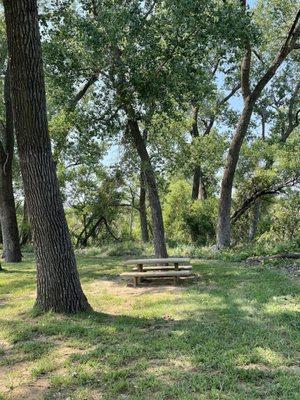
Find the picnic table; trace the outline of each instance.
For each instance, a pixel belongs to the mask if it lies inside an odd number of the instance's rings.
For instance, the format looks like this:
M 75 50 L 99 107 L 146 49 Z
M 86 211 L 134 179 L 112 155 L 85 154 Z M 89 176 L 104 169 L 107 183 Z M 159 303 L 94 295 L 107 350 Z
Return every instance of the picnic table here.
M 183 277 L 192 276 L 192 265 L 182 265 L 190 262 L 190 258 L 160 258 L 138 259 L 134 259 L 128 260 L 124 263 L 126 266 L 133 265 L 132 272 L 125 272 L 120 275 L 123 278 L 132 278 L 134 287 L 136 287 L 140 282 L 142 278 L 172 278 L 174 283 L 174 284 L 178 283 L 178 278 Z

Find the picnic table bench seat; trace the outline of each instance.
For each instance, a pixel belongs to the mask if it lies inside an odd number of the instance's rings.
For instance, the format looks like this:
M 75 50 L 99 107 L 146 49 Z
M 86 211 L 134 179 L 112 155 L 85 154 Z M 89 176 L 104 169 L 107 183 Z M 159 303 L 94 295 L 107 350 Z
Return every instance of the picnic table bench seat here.
M 151 265 L 162 264 L 171 263 L 178 264 L 183 263 L 187 263 L 191 260 L 188 258 L 177 258 L 173 257 L 175 258 L 158 258 L 140 259 L 136 259 L 126 260 L 124 264 L 127 265 L 139 265 L 137 264 L 146 265 Z
M 133 278 L 133 283 L 135 287 L 139 283 L 139 278 L 163 278 L 168 277 L 173 278 L 174 282 L 175 283 L 176 283 L 178 278 L 181 277 L 191 276 L 192 272 L 189 270 L 185 270 L 177 271 L 174 270 L 170 271 L 147 271 L 141 272 L 137 271 L 131 272 L 125 272 L 120 275 L 121 277 L 128 278 Z
M 186 265 L 186 263 L 189 263 L 190 259 L 188 258 L 172 257 L 174 258 L 160 258 L 138 259 L 134 259 L 125 261 L 125 265 L 135 265 L 131 272 L 125 272 L 121 274 L 121 278 L 132 278 L 135 287 L 140 282 L 142 278 L 173 278 L 174 284 L 178 282 L 179 277 L 186 277 L 192 275 L 192 265 Z

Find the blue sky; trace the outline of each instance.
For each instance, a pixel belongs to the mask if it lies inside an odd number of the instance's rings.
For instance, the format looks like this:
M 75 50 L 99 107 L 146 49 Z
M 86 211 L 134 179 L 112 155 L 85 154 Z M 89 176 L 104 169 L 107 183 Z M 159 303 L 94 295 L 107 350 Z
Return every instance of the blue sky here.
M 247 3 L 250 7 L 253 7 L 256 3 L 258 1 L 254 0 L 248 0 Z

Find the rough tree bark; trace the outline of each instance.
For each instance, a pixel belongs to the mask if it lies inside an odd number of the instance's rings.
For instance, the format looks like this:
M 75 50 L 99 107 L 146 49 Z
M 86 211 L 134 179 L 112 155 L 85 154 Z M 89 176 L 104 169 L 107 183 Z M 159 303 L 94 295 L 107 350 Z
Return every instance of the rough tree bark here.
M 251 56 L 252 50 L 249 42 L 246 40 L 245 53 L 241 65 L 241 85 L 244 104 L 243 110 L 238 122 L 229 150 L 225 167 L 221 184 L 221 192 L 219 206 L 219 211 L 217 231 L 217 246 L 219 249 L 230 246 L 231 226 L 230 221 L 230 217 L 232 198 L 232 190 L 235 172 L 239 157 L 241 147 L 247 132 L 254 106 L 260 95 L 263 90 L 275 74 L 280 66 L 293 49 L 297 46 L 297 42 L 300 36 L 300 11 L 298 11 L 290 30 L 284 43 L 267 70 L 257 82 L 253 90 L 251 90 L 250 83 Z
M 14 136 L 13 113 L 10 95 L 9 71 L 9 67 L 8 65 L 5 77 L 4 90 L 5 112 L 6 119 L 1 141 L 0 139 L 0 218 L 3 243 L 3 256 L 6 262 L 20 262 L 22 258 L 20 244 L 14 196 L 13 185 L 12 168 L 14 149 Z
M 36 0 L 3 0 L 4 5 L 11 73 L 11 89 L 13 109 L 15 118 L 16 135 L 25 195 L 28 207 L 28 212 L 33 232 L 37 266 L 37 292 L 36 305 L 43 310 L 53 310 L 57 312 L 74 312 L 90 310 L 91 308 L 82 290 L 77 270 L 75 257 L 71 242 L 58 185 L 55 166 L 52 156 L 47 119 L 45 89 L 39 29 L 37 4 Z

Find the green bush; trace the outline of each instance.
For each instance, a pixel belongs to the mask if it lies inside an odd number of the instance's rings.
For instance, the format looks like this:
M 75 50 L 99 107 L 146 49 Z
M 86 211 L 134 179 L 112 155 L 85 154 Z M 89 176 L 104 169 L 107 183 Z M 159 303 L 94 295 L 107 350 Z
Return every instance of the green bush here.
M 182 179 L 170 183 L 168 193 L 166 196 L 164 204 L 164 217 L 166 233 L 169 245 L 174 246 L 179 243 L 203 245 L 213 244 L 215 239 L 215 222 L 217 218 L 217 213 L 218 201 L 214 198 L 192 201 L 191 196 L 191 188 L 187 181 Z
M 215 222 L 217 218 L 218 201 L 214 198 L 203 200 L 199 200 L 195 201 L 191 204 L 184 217 L 187 227 L 190 233 L 191 238 L 193 243 L 204 246 L 209 244 L 213 244 L 215 240 Z
M 189 243 L 191 240 L 190 235 L 187 229 L 186 220 L 185 218 L 188 213 L 191 202 L 191 192 L 190 186 L 185 180 L 181 179 L 170 183 L 166 197 L 165 196 L 163 215 L 164 213 L 164 219 L 166 235 L 168 242 L 172 244 L 179 243 Z
M 148 252 L 147 248 L 141 243 L 137 242 L 128 241 L 113 243 L 96 247 L 89 247 L 78 249 L 76 253 L 88 256 L 97 256 L 101 257 L 114 256 L 137 256 Z

